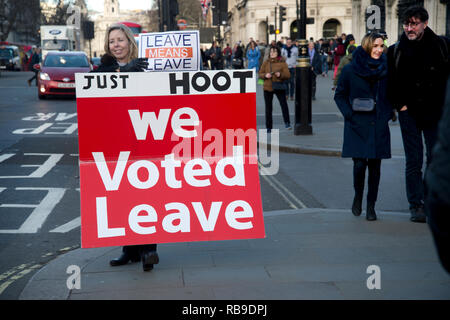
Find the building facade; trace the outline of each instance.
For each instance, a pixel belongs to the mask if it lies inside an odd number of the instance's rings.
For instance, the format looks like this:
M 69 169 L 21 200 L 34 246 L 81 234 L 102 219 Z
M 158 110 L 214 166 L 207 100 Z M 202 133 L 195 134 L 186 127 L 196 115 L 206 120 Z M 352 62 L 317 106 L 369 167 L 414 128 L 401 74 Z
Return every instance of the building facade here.
M 373 11 L 366 12 L 371 5 L 377 5 L 380 9 L 380 27 L 377 31 L 385 31 L 388 36 L 388 43 L 395 43 L 403 30 L 398 18 L 398 12 L 402 12 L 405 8 L 413 4 L 421 4 L 426 8 L 429 14 L 429 27 L 438 34 L 449 36 L 450 30 L 449 0 L 307 0 L 307 18 L 314 18 L 314 23 L 306 25 L 306 37 L 316 40 L 322 38 L 330 38 L 343 33 L 354 34 L 357 44 L 369 30 L 367 22 Z M 278 0 L 278 3 L 268 0 L 228 0 L 228 26 L 225 33 L 225 41 L 229 43 L 240 41 L 247 43 L 250 37 L 265 43 L 285 37 L 297 38 L 296 17 L 296 0 Z M 277 4 L 286 7 L 286 19 L 283 23 L 281 32 L 277 35 L 272 34 L 268 35 L 269 25 L 275 25 L 275 18 L 278 24 L 278 17 L 275 17 L 275 9 Z
M 367 17 L 367 8 L 375 4 L 381 8 L 381 30 L 385 31 L 388 36 L 388 43 L 392 44 L 396 42 L 403 31 L 403 29 L 397 14 L 403 12 L 409 5 L 418 4 L 424 6 L 428 12 L 429 16 L 428 26 L 436 33 L 440 35 L 445 35 L 449 36 L 450 30 L 449 24 L 450 16 L 448 13 L 449 9 L 449 1 L 445 0 L 352 0 L 352 10 L 354 13 L 352 23 L 353 34 L 355 35 L 355 39 L 361 39 L 368 30 L 366 21 Z
M 139 24 L 148 32 L 150 32 L 150 16 L 147 10 L 128 10 L 120 11 L 119 0 L 104 0 L 104 9 L 102 13 L 91 13 L 92 21 L 94 21 L 94 39 L 91 40 L 91 52 L 93 57 L 99 57 L 104 54 L 104 39 L 107 28 L 114 23 L 127 21 L 128 22 L 133 22 Z M 89 46 L 85 47 L 85 51 L 89 54 Z
M 250 37 L 263 42 L 271 41 L 283 37 L 297 38 L 296 15 L 296 0 L 279 0 L 278 5 L 286 7 L 286 21 L 283 22 L 282 31 L 277 35 L 272 34 L 268 36 L 267 31 L 270 25 L 275 25 L 275 18 L 278 24 L 278 19 L 275 15 L 276 2 L 268 0 L 228 0 L 228 23 L 230 27 L 225 35 L 226 41 L 234 43 L 240 41 L 247 42 Z M 307 25 L 306 31 L 306 35 L 308 39 L 312 37 L 315 40 L 322 38 L 330 38 L 343 33 L 352 33 L 352 0 L 307 0 L 307 18 L 314 18 L 314 23 Z

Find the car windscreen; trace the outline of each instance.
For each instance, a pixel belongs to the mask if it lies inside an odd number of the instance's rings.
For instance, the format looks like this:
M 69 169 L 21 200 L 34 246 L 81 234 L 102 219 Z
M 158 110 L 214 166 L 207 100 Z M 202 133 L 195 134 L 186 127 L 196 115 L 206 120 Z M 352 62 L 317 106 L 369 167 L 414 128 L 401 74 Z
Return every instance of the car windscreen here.
M 82 55 L 47 55 L 44 62 L 44 66 L 47 67 L 89 67 L 89 63 L 87 57 L 86 57 Z
M 55 39 L 51 40 L 44 40 L 42 46 L 43 49 L 46 50 L 65 50 L 69 49 L 69 44 L 68 40 L 62 40 Z
M 8 49 L 6 48 L 4 49 L 0 49 L 0 57 L 5 58 L 12 58 L 13 54 L 13 50 L 12 49 Z

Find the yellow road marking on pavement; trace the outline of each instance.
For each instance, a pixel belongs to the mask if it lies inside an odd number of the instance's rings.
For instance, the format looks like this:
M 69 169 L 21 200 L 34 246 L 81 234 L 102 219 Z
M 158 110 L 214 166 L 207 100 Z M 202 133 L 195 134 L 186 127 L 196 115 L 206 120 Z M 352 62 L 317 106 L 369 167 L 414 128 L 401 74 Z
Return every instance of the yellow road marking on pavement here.
M 14 282 L 18 280 L 35 269 L 36 269 L 42 266 L 39 263 L 28 268 L 23 270 L 17 274 L 13 276 L 7 281 L 0 285 L 0 296 L 6 289 L 6 288 Z M 22 265 L 13 269 L 18 269 L 12 273 L 12 274 L 17 271 L 20 270 L 19 267 L 25 266 L 27 265 Z
M 261 175 L 263 178 L 265 180 L 284 198 L 293 209 L 306 208 L 308 207 L 299 199 L 286 188 L 281 182 L 277 180 L 274 176 L 265 174 L 267 175 Z M 267 172 L 267 171 L 259 162 L 258 164 L 262 172 Z M 290 196 L 293 201 L 297 203 L 297 205 L 295 204 L 286 197 L 286 194 Z M 298 205 L 299 207 L 296 206 Z

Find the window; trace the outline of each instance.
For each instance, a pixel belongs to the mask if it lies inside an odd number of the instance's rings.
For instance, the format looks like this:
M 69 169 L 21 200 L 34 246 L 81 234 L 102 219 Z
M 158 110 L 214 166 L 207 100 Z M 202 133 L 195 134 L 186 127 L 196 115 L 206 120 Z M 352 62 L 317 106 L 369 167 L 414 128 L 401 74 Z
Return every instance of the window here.
M 47 55 L 46 60 L 45 58 L 44 66 L 49 67 L 89 67 L 89 63 L 86 56 L 82 55 Z
M 315 14 L 315 9 L 311 9 L 310 12 L 310 16 L 314 16 Z

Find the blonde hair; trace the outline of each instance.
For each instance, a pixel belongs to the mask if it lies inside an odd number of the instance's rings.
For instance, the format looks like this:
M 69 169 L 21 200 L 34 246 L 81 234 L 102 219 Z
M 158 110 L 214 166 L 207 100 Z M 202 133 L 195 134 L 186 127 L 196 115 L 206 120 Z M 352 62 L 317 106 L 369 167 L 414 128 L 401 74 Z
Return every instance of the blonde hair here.
M 137 58 L 138 56 L 138 49 L 137 44 L 134 38 L 133 32 L 126 26 L 122 24 L 118 23 L 117 23 L 108 27 L 105 36 L 104 49 L 107 54 L 112 55 L 112 54 L 109 48 L 109 36 L 111 31 L 116 30 L 121 30 L 125 35 L 128 41 L 129 45 L 129 52 L 127 58 L 128 61 L 130 61 Z
M 361 43 L 362 48 L 370 55 L 374 46 L 374 43 L 376 39 L 381 38 L 383 41 L 383 37 L 382 35 L 378 33 L 373 32 L 365 35 L 362 40 Z

